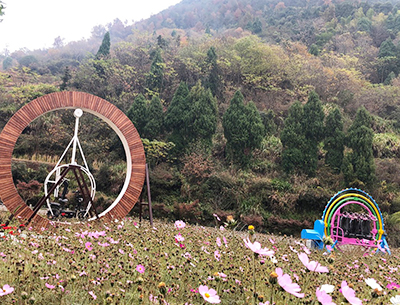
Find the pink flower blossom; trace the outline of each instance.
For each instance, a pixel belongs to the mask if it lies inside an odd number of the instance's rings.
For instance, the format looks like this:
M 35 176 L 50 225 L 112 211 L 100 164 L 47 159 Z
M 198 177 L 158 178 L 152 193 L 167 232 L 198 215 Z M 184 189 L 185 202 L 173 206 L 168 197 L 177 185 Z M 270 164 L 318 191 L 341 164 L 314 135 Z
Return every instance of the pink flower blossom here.
M 258 242 L 257 241 L 253 243 L 250 242 L 249 238 L 248 238 L 244 240 L 246 247 L 253 251 L 253 252 L 258 254 L 261 255 L 270 256 L 274 255 L 274 251 L 266 248 L 261 248 L 261 244 Z
M 358 298 L 355 295 L 355 291 L 351 288 L 348 286 L 346 281 L 342 281 L 341 286 L 341 291 L 343 295 L 347 300 L 350 304 L 355 305 L 362 305 L 362 301 Z
M 223 237 L 223 241 L 225 245 L 226 248 L 228 248 L 228 243 L 226 238 L 225 237 L 224 235 Z
M 14 291 L 14 287 L 12 287 L 7 284 L 3 286 L 1 290 L 0 288 L 0 296 L 2 296 L 12 293 Z
M 124 250 L 120 249 L 118 250 L 120 254 L 124 254 L 125 253 Z
M 220 298 L 217 294 L 216 290 L 212 289 L 210 289 L 206 286 L 204 285 L 200 285 L 199 288 L 199 293 L 201 294 L 205 301 L 206 301 L 213 304 L 217 304 L 221 302 Z
M 179 243 L 183 242 L 185 239 L 180 233 L 174 236 L 176 242 Z
M 218 216 L 217 214 L 213 214 L 213 215 L 218 221 L 222 221 L 221 220 Z
M 45 286 L 50 289 L 54 289 L 56 287 L 53 285 L 51 285 L 47 283 L 45 283 Z
M 90 242 L 86 242 L 85 244 L 85 248 L 89 251 L 90 251 L 94 248 L 91 247 L 92 243 Z
M 214 257 L 218 262 L 220 260 L 221 256 L 220 252 L 217 250 L 214 252 Z
M 216 239 L 216 243 L 218 247 L 221 247 L 222 243 L 220 238 L 218 236 Z
M 89 291 L 88 293 L 92 296 L 95 301 L 97 297 L 93 291 Z
M 329 269 L 327 267 L 321 266 L 318 262 L 314 261 L 309 261 L 309 259 L 306 253 L 299 253 L 298 256 L 300 260 L 308 270 L 323 273 L 328 273 L 329 271 Z
M 145 267 L 142 265 L 140 264 L 136 266 L 136 270 L 140 273 L 143 274 L 145 271 Z
M 176 229 L 181 229 L 185 228 L 186 225 L 184 221 L 180 220 L 176 220 L 178 221 L 175 221 L 174 225 Z
M 392 283 L 387 284 L 386 288 L 390 290 L 396 289 L 400 288 L 400 285 L 394 282 L 390 282 Z
M 324 291 L 318 287 L 316 291 L 316 295 L 319 302 L 323 305 L 336 305 L 336 304 L 332 302 L 332 297 L 329 295 Z
M 302 298 L 306 295 L 303 293 L 299 293 L 301 289 L 299 285 L 295 283 L 293 283 L 289 275 L 287 274 L 283 274 L 283 270 L 280 268 L 276 268 L 275 271 L 277 273 L 278 277 L 278 282 L 281 287 L 287 292 L 299 298 Z

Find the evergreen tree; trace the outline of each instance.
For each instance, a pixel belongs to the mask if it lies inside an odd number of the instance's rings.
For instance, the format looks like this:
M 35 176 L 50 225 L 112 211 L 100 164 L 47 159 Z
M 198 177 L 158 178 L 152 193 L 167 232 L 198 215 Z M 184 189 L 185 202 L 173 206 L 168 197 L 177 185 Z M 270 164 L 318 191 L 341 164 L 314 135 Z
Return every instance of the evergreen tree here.
M 251 158 L 251 153 L 255 148 L 259 147 L 265 134 L 265 129 L 261 117 L 254 104 L 255 103 L 249 103 L 246 107 L 244 103 L 244 98 L 241 92 L 237 91 L 232 99 L 229 107 L 223 117 L 223 121 L 224 135 L 227 141 L 227 145 L 226 145 L 228 157 L 233 161 L 242 165 L 247 165 Z
M 371 126 L 372 118 L 364 106 L 357 111 L 356 117 L 349 129 L 346 139 L 346 145 L 352 150 L 345 158 L 344 164 L 345 166 L 343 170 L 345 177 L 346 184 L 352 184 L 356 179 L 367 185 L 375 181 L 375 167 L 373 155 L 372 144 L 374 135 Z
M 344 140 L 345 136 L 343 130 L 343 119 L 341 114 L 338 108 L 336 108 L 326 117 L 325 132 L 325 136 L 324 147 L 326 150 L 325 163 L 329 165 L 334 171 L 339 172 L 342 166 L 344 154 Z
M 146 111 L 147 115 L 146 116 L 147 122 L 144 128 L 144 133 L 145 137 L 151 140 L 155 139 L 158 135 L 159 136 L 162 131 L 163 123 L 163 115 L 164 115 L 162 106 L 161 101 L 158 97 L 154 96 L 153 97 Z
M 188 97 L 188 101 L 191 106 L 191 109 L 188 120 L 189 125 L 188 136 L 190 142 L 196 142 L 198 141 L 205 145 L 205 147 L 210 147 L 212 143 L 212 138 L 215 133 L 217 125 L 217 103 L 210 90 L 203 87 L 199 81 L 190 91 Z
M 283 148 L 282 159 L 282 164 L 285 171 L 289 173 L 303 166 L 304 154 L 305 137 L 302 123 L 304 115 L 304 110 L 300 102 L 296 101 L 289 109 L 288 115 L 284 122 L 284 128 L 282 129 L 280 137 Z
M 303 155 L 304 159 L 302 168 L 305 173 L 310 176 L 314 175 L 317 168 L 318 156 L 318 145 L 322 140 L 324 136 L 324 113 L 322 108 L 322 104 L 317 93 L 315 91 L 311 91 L 307 102 L 304 106 L 304 113 L 303 120 L 302 124 L 305 138 Z
M 396 46 L 395 46 L 390 38 L 386 39 L 388 40 L 383 41 L 380 47 L 378 55 L 379 58 L 388 57 L 392 57 L 396 56 Z
M 109 32 L 106 32 L 103 38 L 102 43 L 96 55 L 96 58 L 99 59 L 108 57 L 110 50 L 111 43 L 110 42 L 110 36 Z
M 60 86 L 60 91 L 66 90 L 67 89 L 69 85 L 69 81 L 70 81 L 72 77 L 71 72 L 68 66 L 65 67 L 63 78 L 62 76 L 61 80 L 62 78 L 62 84 Z
M 6 57 L 3 61 L 3 70 L 7 70 L 11 68 L 13 64 L 13 60 L 12 58 L 8 56 L 9 57 Z
M 257 19 L 253 22 L 252 27 L 252 33 L 254 34 L 258 34 L 262 32 L 262 24 L 259 18 L 255 18 Z
M 128 117 L 132 122 L 136 128 L 138 132 L 141 137 L 144 137 L 145 131 L 145 127 L 147 123 L 147 102 L 145 98 L 142 94 L 139 94 L 135 99 L 132 105 L 128 111 L 127 114 Z
M 216 51 L 214 47 L 210 47 L 210 48 L 207 53 L 207 60 L 210 67 L 210 70 L 208 78 L 206 84 L 206 88 L 209 88 L 214 96 L 218 96 L 220 91 L 220 89 L 219 91 L 221 80 L 220 82 L 219 69 L 217 62 L 217 56 Z
M 265 133 L 268 135 L 272 135 L 276 133 L 277 129 L 277 125 L 276 125 L 274 120 L 275 118 L 275 114 L 273 110 L 271 109 L 270 109 L 266 112 L 264 111 L 260 113 L 263 124 L 265 129 Z
M 188 98 L 189 92 L 188 86 L 185 82 L 181 82 L 179 86 L 175 92 L 173 97 L 171 103 L 166 112 L 165 119 L 165 126 L 166 130 L 172 132 L 168 139 L 175 144 L 175 148 L 173 149 L 173 153 L 182 152 L 186 146 L 187 142 L 186 136 L 188 132 L 187 127 L 189 123 L 189 114 L 191 106 Z
M 179 86 L 175 92 L 169 107 L 166 112 L 165 119 L 165 126 L 168 131 L 179 130 L 185 129 L 187 122 L 186 116 L 189 114 L 190 104 L 188 99 L 189 91 L 187 84 L 185 82 L 181 82 Z
M 150 71 L 147 77 L 147 88 L 155 92 L 160 93 L 161 91 L 164 74 L 164 62 L 161 56 L 161 51 L 162 50 L 158 49 L 154 52 L 153 60 L 150 69 Z

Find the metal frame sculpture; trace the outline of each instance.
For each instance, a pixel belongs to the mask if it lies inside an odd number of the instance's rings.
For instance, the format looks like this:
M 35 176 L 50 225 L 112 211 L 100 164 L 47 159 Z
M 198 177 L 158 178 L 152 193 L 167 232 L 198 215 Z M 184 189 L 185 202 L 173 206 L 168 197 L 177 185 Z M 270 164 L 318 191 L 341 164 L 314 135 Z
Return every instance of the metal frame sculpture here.
M 48 218 L 57 218 L 61 214 L 66 214 L 68 218 L 76 217 L 80 219 L 87 218 L 91 209 L 97 218 L 98 216 L 94 204 L 94 199 L 96 191 L 96 185 L 94 177 L 91 173 L 82 149 L 78 136 L 79 120 L 83 113 L 82 109 L 78 108 L 74 110 L 75 124 L 74 134 L 71 140 L 53 169 L 47 176 L 44 183 L 44 196 L 45 196 L 48 208 Z M 77 198 L 78 204 L 73 211 L 64 210 L 63 205 L 67 200 L 64 193 L 66 193 L 68 186 L 68 182 L 65 177 L 69 171 L 72 171 L 78 184 Z M 68 152 L 72 145 L 72 150 L 71 161 L 65 164 L 61 164 Z M 49 185 L 51 185 L 50 190 L 54 190 L 54 197 L 59 199 L 59 203 L 50 201 L 50 197 Z M 78 148 L 84 165 L 79 165 L 76 159 Z M 64 184 L 64 189 L 63 194 L 59 197 L 59 187 Z M 89 179 L 90 189 L 85 180 L 84 175 Z M 54 180 L 51 180 L 54 174 L 55 175 Z M 42 205 L 39 200 L 38 205 Z
M 125 151 L 127 167 L 125 180 L 120 193 L 111 205 L 105 211 L 88 220 L 94 220 L 102 217 L 108 221 L 125 217 L 137 202 L 140 195 L 145 177 L 145 153 L 140 137 L 135 127 L 122 111 L 112 104 L 96 96 L 82 92 L 64 91 L 49 94 L 38 98 L 25 105 L 14 114 L 3 129 L 0 135 L 0 196 L 7 209 L 22 223 L 29 224 L 34 228 L 50 227 L 49 219 L 44 218 L 37 214 L 39 207 L 33 210 L 27 205 L 18 193 L 14 185 L 11 170 L 11 160 L 14 147 L 19 136 L 26 127 L 35 119 L 48 112 L 63 109 L 75 109 L 79 108 L 100 118 L 108 124 L 116 133 L 120 139 Z M 50 188 L 49 193 L 54 192 Z
M 386 239 L 383 218 L 379 208 L 374 199 L 367 193 L 359 189 L 351 188 L 340 191 L 333 196 L 325 207 L 321 220 L 316 220 L 314 224 L 314 229 L 303 229 L 301 233 L 301 238 L 312 240 L 317 248 L 324 249 L 324 237 L 330 237 L 333 241 L 333 247 L 344 244 L 357 245 L 369 248 L 377 248 L 378 251 L 386 251 L 390 254 L 390 250 Z M 350 205 L 357 205 L 364 212 L 347 212 L 344 208 Z

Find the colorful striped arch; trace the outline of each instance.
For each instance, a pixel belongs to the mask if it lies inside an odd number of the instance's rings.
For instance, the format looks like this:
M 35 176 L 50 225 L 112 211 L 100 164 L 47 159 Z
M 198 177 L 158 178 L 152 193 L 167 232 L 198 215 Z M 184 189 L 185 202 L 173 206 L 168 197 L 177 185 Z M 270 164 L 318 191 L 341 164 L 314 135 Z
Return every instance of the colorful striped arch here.
M 374 238 L 376 240 L 381 240 L 385 232 L 383 218 L 380 210 L 377 204 L 373 198 L 369 194 L 359 189 L 353 188 L 349 188 L 339 192 L 332 197 L 328 203 L 325 208 L 322 216 L 322 220 L 324 224 L 324 232 L 325 236 L 330 236 L 331 226 L 331 221 L 337 211 L 349 204 L 356 204 L 360 206 L 366 210 L 377 219 L 374 224 L 374 228 L 376 232 Z

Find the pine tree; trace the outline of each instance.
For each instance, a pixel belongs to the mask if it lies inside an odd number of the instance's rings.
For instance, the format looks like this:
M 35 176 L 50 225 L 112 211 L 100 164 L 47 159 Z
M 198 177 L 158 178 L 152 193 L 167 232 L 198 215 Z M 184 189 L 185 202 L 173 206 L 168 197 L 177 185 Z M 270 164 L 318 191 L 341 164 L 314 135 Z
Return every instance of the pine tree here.
M 227 141 L 227 155 L 229 159 L 244 166 L 248 165 L 251 158 L 251 154 L 253 150 L 261 145 L 261 142 L 265 134 L 264 126 L 260 115 L 254 104 L 255 103 L 249 103 L 246 107 L 244 103 L 244 98 L 241 92 L 237 91 L 232 99 L 229 107 L 223 117 L 223 121 L 224 135 Z
M 159 93 L 161 92 L 164 74 L 164 62 L 161 56 L 161 49 L 157 49 L 154 53 L 153 60 L 150 69 L 150 71 L 147 77 L 147 88 L 152 91 Z
M 343 119 L 341 114 L 338 108 L 336 108 L 331 112 L 330 112 L 326 119 L 325 130 L 325 134 L 324 147 L 326 150 L 325 163 L 329 165 L 334 171 L 339 172 L 342 167 L 343 160 L 344 154 L 344 141 L 345 135 L 343 131 Z
M 183 151 L 187 144 L 187 129 L 189 122 L 188 115 L 190 111 L 191 106 L 188 98 L 189 92 L 188 86 L 185 82 L 181 82 L 179 86 L 175 92 L 170 105 L 167 110 L 165 116 L 165 126 L 166 130 L 172 132 L 168 139 L 175 144 L 175 148 L 173 149 L 173 153 L 178 153 Z
M 284 122 L 284 127 L 281 132 L 280 137 L 283 148 L 282 157 L 282 165 L 285 171 L 289 173 L 303 166 L 304 155 L 305 137 L 302 123 L 304 120 L 304 110 L 300 102 L 296 101 L 289 109 L 288 115 Z
M 110 36 L 109 32 L 106 32 L 103 38 L 102 43 L 96 55 L 96 59 L 100 59 L 108 57 L 108 56 L 110 53 L 110 47 L 111 45 L 110 40 Z
M 196 142 L 198 141 L 205 145 L 205 147 L 210 147 L 212 143 L 212 138 L 215 133 L 217 125 L 217 103 L 210 90 L 203 87 L 199 81 L 190 91 L 188 97 L 188 101 L 191 106 L 188 122 L 189 124 L 189 131 L 188 138 L 191 138 L 189 142 Z
M 220 87 L 221 83 L 219 73 L 219 69 L 217 61 L 217 56 L 216 51 L 214 47 L 210 47 L 210 48 L 207 53 L 207 60 L 210 67 L 210 70 L 206 84 L 206 88 L 209 88 L 214 96 L 218 96 L 220 92 Z
M 62 84 L 60 86 L 60 91 L 66 90 L 68 88 L 69 82 L 70 81 L 72 77 L 71 72 L 68 66 L 66 66 L 64 72 L 64 74 L 62 78 Z
M 139 94 L 135 99 L 132 105 L 128 111 L 127 114 L 128 117 L 132 122 L 136 128 L 141 137 L 144 137 L 145 131 L 145 127 L 147 123 L 147 102 L 145 98 L 142 94 Z
M 165 126 L 168 131 L 183 129 L 186 127 L 187 120 L 185 117 L 188 113 L 190 108 L 190 104 L 188 99 L 189 91 L 187 84 L 185 82 L 181 82 L 179 86 L 175 92 L 171 102 L 167 110 L 165 118 Z
M 363 105 L 357 112 L 356 117 L 349 129 L 346 139 L 346 145 L 352 150 L 345 158 L 345 165 L 348 165 L 343 171 L 345 175 L 345 180 L 347 184 L 352 184 L 356 179 L 367 185 L 375 181 L 375 167 L 372 148 L 373 136 L 373 131 L 371 127 L 372 118 Z
M 310 176 L 314 176 L 317 168 L 318 156 L 318 145 L 322 140 L 324 136 L 324 113 L 322 108 L 322 104 L 317 93 L 315 91 L 311 91 L 307 102 L 304 106 L 304 113 L 303 120 L 302 124 L 305 138 L 303 155 L 304 157 L 302 168 L 305 173 Z
M 161 101 L 158 97 L 154 96 L 153 97 L 146 111 L 147 115 L 146 116 L 147 122 L 144 128 L 144 133 L 145 137 L 151 140 L 155 139 L 159 136 L 162 131 L 163 123 L 163 115 L 164 115 L 162 106 Z

